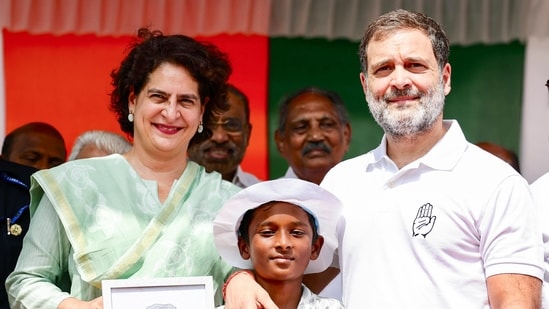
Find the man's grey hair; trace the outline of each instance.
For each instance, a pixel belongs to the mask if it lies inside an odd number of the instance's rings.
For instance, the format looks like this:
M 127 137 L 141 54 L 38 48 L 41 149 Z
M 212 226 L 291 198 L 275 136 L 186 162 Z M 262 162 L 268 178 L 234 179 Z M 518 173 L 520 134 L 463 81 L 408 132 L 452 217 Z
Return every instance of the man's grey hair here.
M 324 97 L 330 101 L 342 125 L 346 125 L 350 123 L 348 114 L 343 101 L 339 94 L 333 91 L 312 86 L 300 89 L 293 93 L 287 96 L 280 102 L 279 109 L 279 117 L 278 126 L 277 130 L 281 133 L 284 132 L 289 112 L 289 107 L 290 103 L 298 97 L 304 94 L 313 94 L 318 95 Z
M 128 151 L 131 147 L 131 143 L 121 135 L 112 132 L 96 130 L 92 130 L 84 133 L 79 136 L 76 140 L 73 146 L 70 154 L 68 158 L 69 161 L 74 160 L 77 158 L 81 151 L 86 145 L 93 144 L 98 148 L 105 151 L 109 154 L 117 153 L 122 154 Z

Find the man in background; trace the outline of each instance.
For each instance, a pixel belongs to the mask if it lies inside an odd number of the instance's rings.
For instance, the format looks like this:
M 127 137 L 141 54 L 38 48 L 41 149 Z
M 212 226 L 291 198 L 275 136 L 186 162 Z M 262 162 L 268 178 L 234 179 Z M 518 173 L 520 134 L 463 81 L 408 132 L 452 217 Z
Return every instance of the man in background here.
M 6 160 L 20 164 L 33 167 L 37 169 L 44 169 L 53 167 L 65 163 L 67 154 L 64 139 L 58 130 L 49 124 L 41 122 L 31 122 L 15 129 L 6 136 L 3 143 L 1 156 Z
M 98 130 L 90 130 L 83 133 L 77 137 L 69 155 L 67 160 L 69 161 L 88 158 L 106 156 L 116 153 L 123 154 L 130 150 L 132 146 L 130 142 L 125 138 L 123 136 L 113 132 Z
M 275 132 L 275 140 L 277 149 L 288 163 L 289 167 L 284 177 L 297 178 L 319 184 L 330 169 L 342 160 L 349 147 L 351 138 L 351 128 L 346 110 L 343 102 L 337 93 L 314 87 L 307 87 L 290 95 L 282 101 L 279 110 L 279 117 L 278 128 Z
M 30 178 L 31 174 L 35 172 L 35 168 L 18 164 L 5 160 L 0 157 L 0 253 L 0 279 L 2 283 L 0 286 L 0 309 L 10 309 L 4 283 L 7 277 L 13 270 L 16 264 L 22 245 L 22 241 L 27 231 L 29 223 L 30 217 L 28 213 Z
M 44 169 L 59 165 L 66 160 L 66 150 L 64 141 L 60 133 L 52 126 L 46 123 L 38 122 L 32 122 L 15 129 L 5 137 L 2 147 L 2 153 L 0 157 L 0 253 L 0 279 L 3 283 L 9 274 L 13 271 L 20 253 L 23 239 L 28 229 L 30 218 L 28 207 L 29 201 L 30 175 L 39 169 Z M 0 309 L 10 309 L 4 284 L 0 284 Z
M 227 97 L 229 109 L 213 119 L 206 119 L 205 124 L 212 132 L 212 136 L 207 140 L 199 144 L 195 144 L 189 147 L 188 154 L 189 159 L 205 167 L 206 171 L 210 172 L 214 171 L 219 172 L 224 180 L 231 182 L 243 188 L 244 188 L 261 181 L 255 175 L 243 171 L 240 165 L 245 155 L 249 142 L 251 134 L 252 126 L 250 122 L 250 110 L 248 97 L 240 90 L 233 85 L 229 85 Z

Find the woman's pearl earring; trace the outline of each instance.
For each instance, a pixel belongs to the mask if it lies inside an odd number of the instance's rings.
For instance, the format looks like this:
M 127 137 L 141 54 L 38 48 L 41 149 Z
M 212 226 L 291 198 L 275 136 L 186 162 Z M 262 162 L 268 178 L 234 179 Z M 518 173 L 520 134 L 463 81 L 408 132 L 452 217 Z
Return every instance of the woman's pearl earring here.
M 201 121 L 198 127 L 197 131 L 198 133 L 202 133 L 203 131 L 203 125 L 202 121 Z
M 128 115 L 128 120 L 129 122 L 133 122 L 134 120 L 134 116 L 132 112 L 131 111 Z

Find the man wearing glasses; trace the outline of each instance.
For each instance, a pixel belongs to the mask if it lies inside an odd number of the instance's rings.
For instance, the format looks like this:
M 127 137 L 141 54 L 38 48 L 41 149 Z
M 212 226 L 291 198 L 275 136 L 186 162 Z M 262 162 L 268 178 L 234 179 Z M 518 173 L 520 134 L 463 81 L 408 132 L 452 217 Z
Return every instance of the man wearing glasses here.
M 205 167 L 208 172 L 216 171 L 222 174 L 222 178 L 244 188 L 261 181 L 252 174 L 243 171 L 240 165 L 245 155 L 251 134 L 252 126 L 249 120 L 250 116 L 249 100 L 245 94 L 233 85 L 229 85 L 227 97 L 230 108 L 214 119 L 206 120 L 205 124 L 212 132 L 212 136 L 207 140 L 199 144 L 195 144 L 188 149 L 188 155 L 189 159 Z

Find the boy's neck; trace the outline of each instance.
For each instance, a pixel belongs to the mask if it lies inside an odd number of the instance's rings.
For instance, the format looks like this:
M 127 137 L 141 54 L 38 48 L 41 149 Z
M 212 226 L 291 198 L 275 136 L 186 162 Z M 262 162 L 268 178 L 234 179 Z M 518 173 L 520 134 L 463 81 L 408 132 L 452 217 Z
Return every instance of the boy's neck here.
M 279 280 L 273 281 L 265 280 L 262 278 L 256 278 L 257 282 L 268 292 L 271 298 L 275 303 L 279 309 L 296 309 L 301 299 L 302 293 L 302 278 L 298 280 Z

